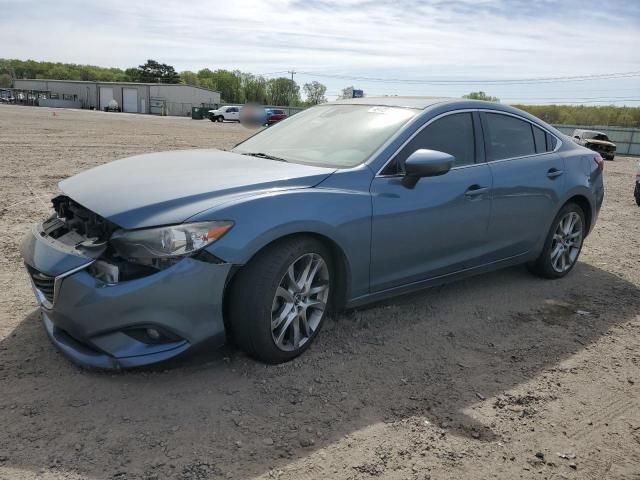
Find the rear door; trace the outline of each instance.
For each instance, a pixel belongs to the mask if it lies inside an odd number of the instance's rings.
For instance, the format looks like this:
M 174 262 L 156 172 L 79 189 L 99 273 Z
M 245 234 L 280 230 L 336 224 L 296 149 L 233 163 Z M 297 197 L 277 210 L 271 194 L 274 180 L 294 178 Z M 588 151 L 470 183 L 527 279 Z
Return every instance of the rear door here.
M 478 114 L 467 111 L 449 113 L 430 122 L 410 140 L 372 182 L 371 189 L 373 210 L 370 284 L 372 292 L 379 291 L 477 266 L 482 263 L 487 249 L 487 233 L 490 209 L 491 173 L 484 159 Z M 413 189 L 402 186 L 402 174 L 404 162 L 411 153 L 421 148 L 443 151 L 454 156 L 456 160 L 453 168 L 443 176 L 421 178 Z
M 241 110 L 237 107 L 230 107 L 227 111 L 227 115 L 224 117 L 228 120 L 239 120 L 239 110 Z
M 547 234 L 548 225 L 557 208 L 564 186 L 564 160 L 554 151 L 558 141 L 554 136 L 524 118 L 509 114 L 496 112 L 481 112 L 487 159 L 493 177 L 492 200 L 492 209 L 489 227 L 489 242 L 494 246 L 490 261 L 512 257 L 530 251 L 541 237 Z

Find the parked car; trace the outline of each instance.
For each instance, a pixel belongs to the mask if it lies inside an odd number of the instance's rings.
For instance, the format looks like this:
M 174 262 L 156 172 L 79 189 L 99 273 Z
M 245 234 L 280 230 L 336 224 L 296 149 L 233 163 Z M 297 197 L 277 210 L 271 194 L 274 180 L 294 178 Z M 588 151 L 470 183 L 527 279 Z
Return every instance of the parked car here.
M 599 153 L 605 160 L 615 160 L 616 145 L 610 141 L 607 135 L 601 132 L 590 130 L 575 129 L 573 135 L 573 137 L 577 143 Z
M 635 199 L 638 206 L 640 206 L 640 161 L 638 164 L 638 169 L 636 174 L 634 194 Z
M 202 345 L 219 346 L 229 337 L 251 356 L 271 364 L 293 359 L 312 344 L 330 311 L 357 306 L 429 286 L 512 265 L 527 264 L 532 272 L 550 280 L 566 276 L 576 264 L 585 238 L 594 227 L 604 196 L 602 158 L 537 118 L 510 106 L 471 100 L 366 97 L 314 106 L 245 140 L 230 151 L 200 150 L 145 154 L 101 165 L 60 182 L 63 194 L 53 199 L 54 214 L 28 232 L 20 247 L 49 337 L 62 351 L 78 364 L 110 369 L 139 366 L 165 360 Z
M 210 120 L 214 122 L 233 121 L 240 121 L 240 112 L 243 106 L 225 106 L 218 109 L 208 111 L 208 116 Z
M 271 125 L 281 121 L 287 118 L 287 115 L 283 109 L 277 109 L 270 108 L 266 110 L 267 118 L 266 125 Z

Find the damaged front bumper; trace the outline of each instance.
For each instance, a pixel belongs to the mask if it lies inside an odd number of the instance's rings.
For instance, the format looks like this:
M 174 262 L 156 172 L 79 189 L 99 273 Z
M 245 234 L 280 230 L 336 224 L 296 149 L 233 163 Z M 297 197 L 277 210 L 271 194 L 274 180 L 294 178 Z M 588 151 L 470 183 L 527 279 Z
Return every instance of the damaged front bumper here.
M 43 323 L 51 340 L 62 352 L 79 365 L 107 369 L 126 368 L 147 365 L 172 358 L 205 341 L 215 347 L 224 344 L 225 334 L 222 310 L 224 291 L 231 268 L 230 264 L 209 262 L 186 257 L 167 268 L 139 278 L 112 283 L 106 283 L 90 273 L 88 267 L 97 260 L 89 254 L 81 254 L 75 249 L 47 236 L 41 226 L 35 226 L 22 241 L 21 253 L 30 275 L 35 295 L 41 307 Z

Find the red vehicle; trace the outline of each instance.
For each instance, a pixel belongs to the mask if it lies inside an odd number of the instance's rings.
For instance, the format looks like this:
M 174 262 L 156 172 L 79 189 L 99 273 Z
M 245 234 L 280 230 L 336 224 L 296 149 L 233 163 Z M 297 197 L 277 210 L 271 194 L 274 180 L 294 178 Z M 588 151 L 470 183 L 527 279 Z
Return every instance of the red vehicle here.
M 287 118 L 287 114 L 281 109 L 266 109 L 267 117 L 267 125 L 271 125 Z

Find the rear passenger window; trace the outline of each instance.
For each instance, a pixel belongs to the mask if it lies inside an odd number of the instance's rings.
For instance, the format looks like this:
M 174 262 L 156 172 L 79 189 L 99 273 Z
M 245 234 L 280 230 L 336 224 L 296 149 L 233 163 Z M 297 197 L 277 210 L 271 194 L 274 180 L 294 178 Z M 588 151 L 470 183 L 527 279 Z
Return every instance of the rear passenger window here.
M 533 125 L 531 125 L 534 134 L 535 148 L 537 153 L 542 153 L 546 152 L 550 150 L 547 145 L 547 141 L 546 134 L 543 130 Z
M 385 175 L 400 173 L 398 166 L 403 165 L 406 158 L 418 149 L 430 149 L 445 152 L 455 157 L 454 166 L 468 165 L 475 163 L 475 144 L 472 115 L 471 113 L 459 113 L 445 116 L 429 125 L 417 134 L 396 156 L 393 161 L 381 173 Z
M 485 116 L 488 133 L 487 131 L 488 142 L 486 146 L 488 159 L 490 161 L 536 154 L 536 148 L 531 124 L 523 120 L 507 115 L 487 113 Z

